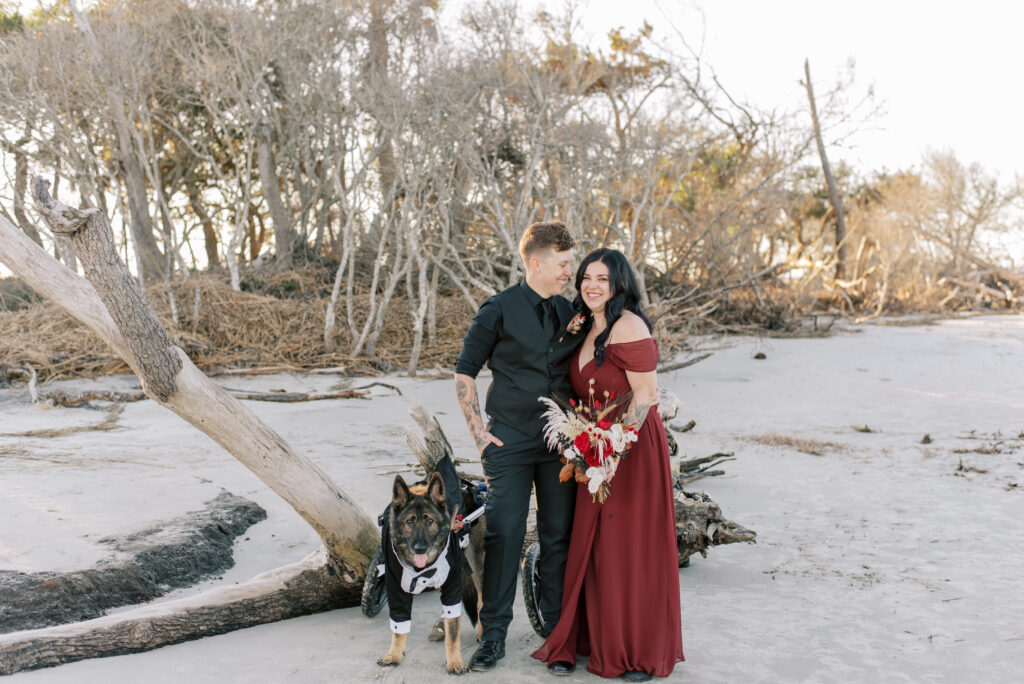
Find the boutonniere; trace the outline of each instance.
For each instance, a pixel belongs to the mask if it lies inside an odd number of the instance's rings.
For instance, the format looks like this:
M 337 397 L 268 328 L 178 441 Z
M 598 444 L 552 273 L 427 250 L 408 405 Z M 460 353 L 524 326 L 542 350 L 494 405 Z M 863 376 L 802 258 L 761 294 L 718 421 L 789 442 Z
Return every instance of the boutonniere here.
M 561 339 L 564 339 L 566 334 L 573 335 L 578 334 L 587 320 L 584 314 L 581 313 L 574 316 L 569 322 Z

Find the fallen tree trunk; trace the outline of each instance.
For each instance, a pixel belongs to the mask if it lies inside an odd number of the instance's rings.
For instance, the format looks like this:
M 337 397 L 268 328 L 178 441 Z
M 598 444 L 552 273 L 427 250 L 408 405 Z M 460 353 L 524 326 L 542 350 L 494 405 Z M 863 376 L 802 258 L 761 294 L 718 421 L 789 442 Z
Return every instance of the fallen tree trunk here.
M 684 492 L 677 480 L 675 487 L 676 491 L 675 510 L 679 563 L 681 567 L 695 552 L 706 558 L 707 547 L 740 542 L 755 542 L 757 533 L 728 520 L 724 517 L 719 506 L 705 493 Z
M 321 549 L 300 562 L 262 574 L 245 583 L 215 589 L 196 596 L 139 607 L 132 611 L 72 624 L 0 635 L 0 675 L 52 666 L 90 658 L 133 653 L 253 626 L 357 604 L 360 600 L 361 584 L 354 584 L 336 573 L 325 549 Z
M 31 438 L 40 438 L 49 439 L 83 432 L 106 431 L 117 429 L 118 420 L 123 410 L 123 406 L 118 403 L 108 409 L 107 416 L 101 421 L 89 425 L 58 428 L 51 428 L 8 433 L 0 433 L 0 437 Z
M 208 375 L 213 377 L 223 375 L 256 375 L 273 374 L 285 372 L 290 373 L 315 374 L 343 374 L 346 370 L 344 366 L 340 366 L 327 368 L 314 368 L 308 369 L 295 366 L 285 365 L 283 366 L 268 366 L 252 368 L 237 368 L 221 369 L 213 371 L 208 371 Z
M 727 461 L 735 460 L 735 456 L 731 453 L 716 453 L 709 456 L 681 461 L 679 465 L 679 474 L 676 483 L 680 489 L 685 485 L 706 477 L 721 475 L 724 471 L 711 469 Z
M 222 572 L 233 565 L 233 540 L 254 524 L 266 518 L 266 511 L 253 502 L 224 492 L 208 503 L 206 508 L 120 538 L 100 540 L 114 552 L 113 557 L 94 568 L 65 572 L 42 572 L 28 573 L 0 570 L 0 633 L 40 628 L 97 617 L 112 608 L 149 601 L 177 588 L 190 586 L 205 578 Z
M 141 390 L 88 390 L 84 391 L 62 390 L 46 390 L 38 392 L 37 399 L 58 406 L 75 408 L 92 401 L 104 401 L 119 404 L 130 403 L 147 399 L 146 393 Z
M 38 398 L 64 407 L 76 407 L 91 401 L 107 401 L 119 403 L 131 403 L 149 398 L 143 390 L 103 391 L 91 391 L 49 390 L 39 392 Z M 368 398 L 369 390 L 346 390 L 324 393 L 274 392 L 253 392 L 234 390 L 226 391 L 229 395 L 239 400 L 269 402 L 292 403 L 333 399 L 356 398 Z
M 277 392 L 255 392 L 231 391 L 230 394 L 236 398 L 249 401 L 292 403 L 333 399 L 354 398 L 368 399 L 369 390 L 342 390 L 333 392 L 321 393 Z

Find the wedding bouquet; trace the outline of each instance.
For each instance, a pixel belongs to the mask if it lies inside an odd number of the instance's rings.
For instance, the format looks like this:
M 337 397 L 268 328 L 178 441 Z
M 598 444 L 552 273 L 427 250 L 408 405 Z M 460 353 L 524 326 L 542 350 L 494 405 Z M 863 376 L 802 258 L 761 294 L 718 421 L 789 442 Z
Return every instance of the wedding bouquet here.
M 544 436 L 548 447 L 561 453 L 564 465 L 559 476 L 560 481 L 567 481 L 572 478 L 588 485 L 588 490 L 597 501 L 604 503 L 610 492 L 610 483 L 621 460 L 637 439 L 636 429 L 621 422 L 612 422 L 606 418 L 629 398 L 621 396 L 617 401 L 613 392 L 604 392 L 604 402 L 595 399 L 592 378 L 588 402 L 580 402 L 570 399 L 568 408 L 561 406 L 555 401 L 544 396 L 538 399 L 548 407 L 543 415 L 546 421 Z

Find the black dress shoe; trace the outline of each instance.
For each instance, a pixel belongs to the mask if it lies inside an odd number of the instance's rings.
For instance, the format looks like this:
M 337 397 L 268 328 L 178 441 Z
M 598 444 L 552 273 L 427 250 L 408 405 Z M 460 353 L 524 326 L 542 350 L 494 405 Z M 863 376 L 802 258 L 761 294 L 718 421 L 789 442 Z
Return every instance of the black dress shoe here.
M 555 661 L 548 665 L 548 671 L 552 674 L 558 676 L 567 676 L 573 673 L 576 667 L 574 663 L 567 661 Z
M 481 672 L 492 670 L 495 666 L 498 660 L 504 657 L 505 653 L 504 641 L 494 641 L 484 640 L 472 657 L 469 664 L 470 669 Z
M 621 676 L 622 679 L 631 682 L 646 682 L 652 680 L 652 675 L 646 672 L 640 671 L 626 671 Z

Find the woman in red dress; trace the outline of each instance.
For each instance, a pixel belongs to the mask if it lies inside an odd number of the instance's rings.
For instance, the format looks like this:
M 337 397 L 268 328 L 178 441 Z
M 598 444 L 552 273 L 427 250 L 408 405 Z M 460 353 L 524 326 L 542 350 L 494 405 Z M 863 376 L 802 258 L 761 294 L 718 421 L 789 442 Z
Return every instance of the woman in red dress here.
M 586 337 L 573 358 L 569 372 L 576 396 L 586 398 L 592 386 L 599 398 L 606 390 L 622 397 L 631 392 L 631 401 L 617 418 L 639 428 L 638 440 L 620 464 L 610 484 L 610 494 L 603 504 L 595 501 L 584 483 L 579 485 L 559 622 L 533 657 L 546 662 L 552 674 L 570 674 L 575 669 L 576 655 L 589 656 L 586 670 L 604 677 L 621 676 L 629 681 L 647 681 L 653 676 L 666 677 L 683 658 L 673 490 L 665 429 L 656 409 L 658 349 L 650 334 L 650 325 L 639 306 L 636 281 L 623 254 L 603 247 L 587 255 L 576 274 L 576 309 L 587 312 Z

